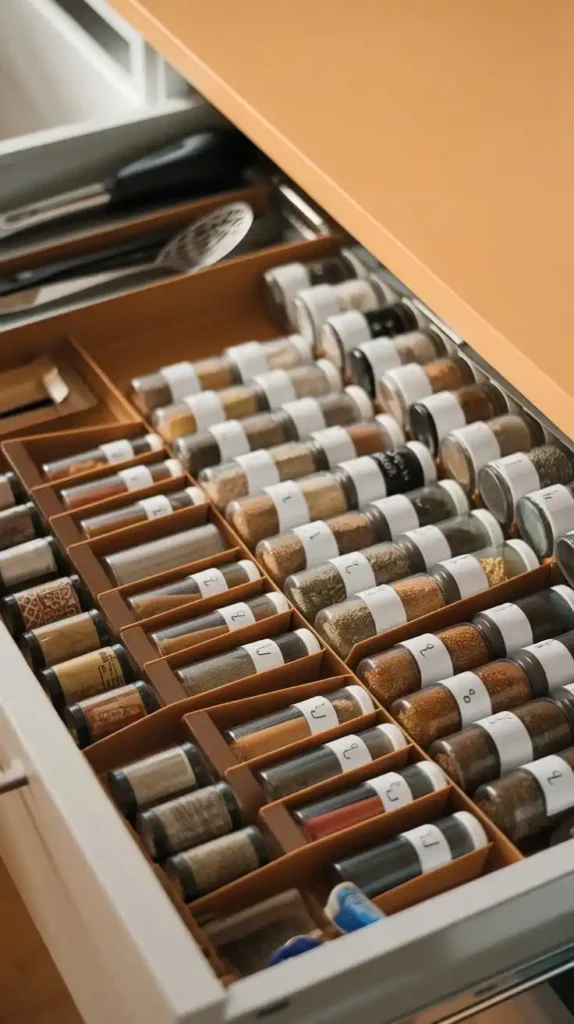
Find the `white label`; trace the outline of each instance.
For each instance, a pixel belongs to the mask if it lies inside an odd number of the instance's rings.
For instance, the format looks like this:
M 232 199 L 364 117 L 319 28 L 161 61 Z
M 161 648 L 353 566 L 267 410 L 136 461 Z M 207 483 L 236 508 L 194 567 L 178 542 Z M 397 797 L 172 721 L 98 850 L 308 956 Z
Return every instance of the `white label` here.
M 451 431 L 465 425 L 465 415 L 455 395 L 447 391 L 432 395 L 421 403 L 428 409 L 432 416 L 438 439 L 442 439 Z
M 218 568 L 211 568 L 196 573 L 191 577 L 196 583 L 203 597 L 208 597 L 228 590 L 228 585 L 224 575 Z
M 494 434 L 485 422 L 479 421 L 452 432 L 459 439 L 467 450 L 476 471 L 488 462 L 498 459 L 501 454 L 499 445 Z
M 320 520 L 295 527 L 293 531 L 301 541 L 304 547 L 307 569 L 323 564 L 333 558 L 338 557 L 338 546 L 335 538 L 327 523 Z
M 226 419 L 226 415 L 222 405 L 219 393 L 212 391 L 206 391 L 184 398 L 185 404 L 190 408 L 196 421 L 197 431 L 202 432 Z
M 415 659 L 420 673 L 420 680 L 422 688 L 443 680 L 452 676 L 454 671 L 451 659 L 447 649 L 439 637 L 431 633 L 427 633 L 403 642 L 399 645 L 407 649 Z
M 461 729 L 492 713 L 492 706 L 489 694 L 483 682 L 475 673 L 468 671 L 459 674 L 449 679 L 442 680 L 441 685 L 447 688 L 452 694 L 459 708 Z
M 128 491 L 136 490 L 151 486 L 155 483 L 152 474 L 147 466 L 143 465 L 138 465 L 122 470 L 118 471 L 118 475 L 124 483 Z
M 16 504 L 16 500 L 9 482 L 4 475 L 0 475 L 0 511 Z
M 114 464 L 130 460 L 135 457 L 133 447 L 130 441 L 125 439 L 103 444 L 99 446 L 109 464 Z
M 563 685 L 570 683 L 574 680 L 574 660 L 567 648 L 559 639 L 547 639 L 525 648 L 532 653 L 543 669 L 550 690 Z
M 244 470 L 247 478 L 248 494 L 260 493 L 266 487 L 279 483 L 280 478 L 279 472 L 269 451 L 262 449 L 237 456 L 235 460 Z
M 417 528 L 415 531 L 409 531 L 404 535 L 411 539 L 418 549 L 424 561 L 426 568 L 429 569 L 438 562 L 447 559 L 451 556 L 451 550 L 446 539 L 438 527 L 431 525 Z
M 499 629 L 504 645 L 506 654 L 510 654 L 532 643 L 533 637 L 529 620 L 525 613 L 514 603 L 506 603 L 486 611 L 482 614 Z
M 181 400 L 187 396 L 195 394 L 201 391 L 202 387 L 192 363 L 190 362 L 182 362 L 161 368 L 160 373 L 169 386 L 172 396 L 174 402 Z
M 373 618 L 377 632 L 381 633 L 396 626 L 400 625 L 407 621 L 407 616 L 401 600 L 397 593 L 388 585 L 382 586 L 359 592 L 357 596 L 365 603 Z
M 344 584 L 347 598 L 352 597 L 362 590 L 370 588 L 376 585 L 376 579 L 372 569 L 367 559 L 360 551 L 335 556 L 327 560 L 338 570 Z
M 283 370 L 274 370 L 254 378 L 254 383 L 262 388 L 266 396 L 270 410 L 277 410 L 285 403 L 296 400 L 297 395 L 291 379 L 288 373 Z
M 417 364 L 413 363 L 401 367 L 389 373 L 389 377 L 394 381 L 401 393 L 406 406 L 409 406 L 432 394 L 432 388 L 428 378 L 422 367 Z
M 171 514 L 173 510 L 170 502 L 167 496 L 163 495 L 156 495 L 145 499 L 141 499 L 138 503 L 143 509 L 148 519 L 159 518 Z
M 249 453 L 250 445 L 243 426 L 239 420 L 231 420 L 221 423 L 217 423 L 209 428 L 209 433 L 213 436 L 217 443 L 220 451 L 220 461 L 225 462 L 245 453 Z
M 458 587 L 462 599 L 489 588 L 488 579 L 478 559 L 470 554 L 465 554 L 440 562 L 450 573 Z
M 370 751 L 364 741 L 357 734 L 351 734 L 326 743 L 325 747 L 331 750 L 335 755 L 340 765 L 343 772 L 347 772 L 371 762 L 372 758 Z
M 280 667 L 284 664 L 284 659 L 280 648 L 274 640 L 270 639 L 264 639 L 243 645 L 243 649 L 248 653 L 253 663 L 255 672 L 259 673 Z
M 418 527 L 419 521 L 417 513 L 411 502 L 405 495 L 397 494 L 372 502 L 382 512 L 387 522 L 392 539 Z
M 310 519 L 309 509 L 303 494 L 300 488 L 295 481 L 286 481 L 263 488 L 271 498 L 277 511 L 279 527 L 279 532 L 282 533 L 292 529 L 296 526 L 301 525 Z
M 506 481 L 511 492 L 514 504 L 523 496 L 540 488 L 540 479 L 527 453 L 519 452 L 501 458 L 496 461 L 496 466 Z
M 224 620 L 228 627 L 229 632 L 252 624 L 256 621 L 252 611 L 245 602 L 239 602 L 231 605 L 218 608 L 217 611 Z
M 396 346 L 390 339 L 382 338 L 378 338 L 361 344 L 359 347 L 369 361 L 375 379 L 378 380 L 382 375 L 390 370 L 399 366 L 401 362 L 397 350 Z
M 511 711 L 504 711 L 483 719 L 476 723 L 489 734 L 496 747 L 500 764 L 500 775 L 505 775 L 526 763 L 533 760 L 533 747 L 528 731 L 521 721 Z
M 446 838 L 437 826 L 429 823 L 400 834 L 400 837 L 409 841 L 416 853 L 420 863 L 422 874 L 426 873 L 452 861 L 452 853 Z
M 300 702 L 296 702 L 293 706 L 299 710 L 305 718 L 310 729 L 311 734 L 314 735 L 335 727 L 339 725 L 339 720 L 335 709 L 327 697 L 318 695 Z
M 311 435 L 315 441 L 319 444 L 325 454 L 330 468 L 332 468 L 342 463 L 346 460 L 353 459 L 356 455 L 356 449 L 347 431 L 341 426 L 334 426 L 318 431 L 314 431 Z
M 529 496 L 544 512 L 545 512 L 552 530 L 553 538 L 556 539 L 574 528 L 574 498 L 565 486 L 559 484 L 544 488 Z
M 235 364 L 239 370 L 243 382 L 247 383 L 253 380 L 257 375 L 266 373 L 269 369 L 263 345 L 259 342 L 255 341 L 247 341 L 247 342 L 228 348 L 226 354 Z
M 340 464 L 342 469 L 346 471 L 353 481 L 357 495 L 359 507 L 385 495 L 386 491 L 386 484 L 383 475 L 376 462 L 370 456 L 362 456 Z
M 409 786 L 405 779 L 398 772 L 389 772 L 384 775 L 371 779 L 365 780 L 365 784 L 377 794 L 382 804 L 385 811 L 391 811 L 412 802 L 413 796 Z
M 283 404 L 283 409 L 292 419 L 297 431 L 299 439 L 310 436 L 313 432 L 325 428 L 325 421 L 321 407 L 317 400 L 310 397 L 306 397 L 293 402 L 287 402 Z
M 543 792 L 548 817 L 556 815 L 574 806 L 574 773 L 569 765 L 559 755 L 549 755 L 537 761 L 522 766 L 522 768 L 532 774 L 539 784 Z

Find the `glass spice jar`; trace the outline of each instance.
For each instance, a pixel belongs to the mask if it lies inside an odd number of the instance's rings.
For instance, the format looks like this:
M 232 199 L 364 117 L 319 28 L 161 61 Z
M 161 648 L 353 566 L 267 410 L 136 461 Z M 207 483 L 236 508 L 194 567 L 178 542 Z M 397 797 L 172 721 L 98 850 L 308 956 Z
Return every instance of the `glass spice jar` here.
M 487 423 L 480 421 L 456 429 L 443 438 L 440 445 L 440 456 L 446 474 L 454 478 L 469 491 L 475 491 L 480 469 L 489 462 L 517 452 L 528 452 L 535 446 L 543 443 L 544 439 L 542 428 L 534 419 L 523 412 L 519 415 L 511 413 L 493 418 Z
M 351 376 L 351 355 L 361 343 L 372 346 L 371 354 L 381 366 L 386 363 L 385 370 L 410 362 L 423 363 L 428 362 L 445 352 L 445 344 L 437 333 L 436 340 L 429 330 L 412 330 L 411 307 L 399 302 L 368 311 L 354 309 L 331 316 L 324 323 L 319 334 L 319 348 L 323 354 Z
M 224 593 L 228 590 L 260 578 L 261 574 L 257 566 L 250 559 L 226 563 L 215 567 L 197 572 L 152 589 L 134 593 L 126 597 L 126 602 L 138 619 L 142 619 L 173 610 L 189 603 L 199 601 L 214 594 Z
M 59 493 L 63 504 L 67 510 L 72 511 L 84 506 L 153 486 L 184 474 L 183 466 L 176 458 L 148 464 L 141 464 L 118 471 L 114 474 L 81 484 L 61 489 Z
M 191 486 L 180 491 L 155 495 L 95 516 L 88 517 L 79 521 L 79 527 L 86 538 L 91 539 L 107 533 L 168 515 L 179 510 L 207 503 L 208 499 L 202 488 Z
M 258 829 L 253 826 L 249 826 L 174 855 L 166 860 L 163 867 L 167 874 L 177 885 L 185 901 L 190 902 L 209 892 L 217 890 L 222 886 L 257 869 L 268 861 L 267 850 L 262 836 Z
M 465 515 L 457 516 L 439 523 L 417 528 L 402 534 L 396 542 L 406 553 L 413 568 L 412 572 L 423 572 L 430 569 L 440 561 L 462 554 L 479 550 L 488 545 L 496 547 L 504 543 L 504 537 L 501 527 L 493 515 L 484 509 L 476 509 Z
M 444 339 L 438 330 L 431 325 L 425 329 L 396 334 L 394 331 L 382 333 L 391 333 L 392 337 L 373 336 L 370 331 L 370 323 L 367 315 L 353 311 L 334 318 L 327 323 L 337 320 L 337 329 L 340 334 L 342 329 L 348 334 L 352 328 L 356 346 L 348 354 L 348 372 L 351 380 L 365 389 L 372 398 L 378 394 L 379 381 L 387 371 L 406 364 L 415 363 L 423 365 L 434 361 L 446 355 L 447 351 Z M 393 313 L 395 307 L 387 307 L 379 312 L 386 317 Z
M 551 693 L 559 687 L 574 682 L 574 629 L 556 637 L 546 639 L 525 647 L 514 653 L 511 660 L 525 671 L 530 680 L 534 696 L 539 696 Z
M 318 397 L 333 391 L 341 391 L 341 378 L 335 367 L 327 360 L 321 359 L 313 363 L 295 367 L 292 371 L 275 370 L 259 375 L 248 385 L 239 385 L 219 391 L 207 391 L 185 397 L 178 403 L 156 409 L 152 415 L 152 424 L 165 441 L 172 442 L 185 435 L 204 431 L 227 420 L 242 419 L 263 412 L 272 412 L 278 410 L 286 403 L 305 397 Z
M 571 531 L 558 539 L 555 554 L 560 569 L 570 586 L 574 586 L 574 531 Z
M 475 625 L 465 622 L 440 630 L 436 634 L 426 633 L 400 643 L 389 649 L 362 659 L 357 668 L 357 674 L 385 707 L 389 707 L 396 700 L 446 679 L 476 668 L 490 661 L 492 654 L 486 639 Z
M 302 754 L 257 770 L 256 774 L 263 787 L 267 800 L 274 801 L 352 770 L 385 755 L 404 748 L 408 744 L 406 739 L 397 725 L 384 723 L 354 734 L 349 734 L 308 750 Z
M 551 555 L 558 539 L 574 529 L 574 484 L 567 486 L 560 484 L 555 484 L 519 498 L 516 509 L 516 516 L 518 528 L 521 535 L 541 557 Z
M 2 617 L 12 636 L 17 637 L 26 631 L 68 618 L 89 609 L 93 603 L 90 592 L 76 574 L 58 578 L 8 596 L 3 599 L 0 606 Z
M 284 595 L 271 592 L 257 596 L 247 601 L 224 606 L 202 615 L 155 630 L 148 634 L 150 640 L 156 647 L 160 656 L 166 656 L 189 647 L 196 646 L 207 641 L 275 615 L 290 611 L 290 606 Z
M 276 711 L 225 730 L 224 737 L 240 761 L 246 761 L 288 745 L 321 733 L 376 710 L 373 700 L 364 688 L 355 684 L 325 694 L 317 695 L 287 706 Z
M 151 433 L 140 437 L 129 439 L 123 439 L 101 444 L 95 448 L 43 464 L 41 470 L 44 477 L 48 482 L 125 462 L 150 452 L 159 451 L 163 448 L 163 441 L 157 434 Z
M 573 738 L 572 719 L 554 696 L 542 697 L 512 711 L 503 711 L 485 718 L 463 730 L 433 743 L 429 751 L 430 755 L 454 782 L 467 792 L 473 793 L 481 785 L 515 770 L 524 764 L 559 751 L 571 745 Z
M 23 584 L 32 584 L 41 583 L 54 578 L 66 570 L 65 558 L 59 546 L 52 536 L 48 536 L 31 540 L 0 552 L 0 596 L 22 589 Z
M 120 586 L 208 557 L 226 550 L 227 544 L 217 527 L 211 523 L 175 533 L 103 556 L 101 560 L 114 584 Z
M 4 510 L 17 504 L 23 503 L 26 499 L 25 491 L 18 478 L 15 473 L 8 471 L 0 474 L 0 510 Z
M 65 715 L 66 723 L 78 746 L 82 749 L 145 717 L 159 708 L 159 702 L 154 692 L 149 685 L 141 680 L 116 689 L 104 692 L 66 708 Z
M 417 402 L 411 406 L 409 413 L 410 428 L 416 438 L 426 444 L 435 456 L 438 452 L 441 440 L 453 430 L 480 420 L 488 420 L 508 410 L 507 402 L 501 390 L 490 382 L 483 381 L 467 385 L 457 389 L 441 391 Z
M 94 609 L 45 625 L 24 633 L 20 638 L 19 645 L 29 664 L 37 672 L 46 668 L 90 652 L 107 645 L 111 642 L 111 636 L 103 616 L 99 611 Z
M 106 784 L 116 804 L 123 814 L 131 821 L 135 819 L 137 812 L 168 799 L 210 784 L 212 779 L 203 755 L 195 745 L 185 742 L 129 763 L 106 774 Z
M 248 643 L 221 654 L 179 668 L 175 672 L 187 695 L 192 696 L 214 690 L 224 685 L 261 673 L 277 669 L 286 664 L 319 652 L 321 648 L 317 638 L 307 629 L 303 628 L 271 638 L 266 638 Z
M 41 671 L 38 676 L 43 687 L 50 697 L 56 709 L 61 713 L 65 706 L 122 686 L 133 679 L 134 671 L 129 658 L 123 646 L 119 644 L 111 644 L 61 662 Z
M 512 602 L 507 602 L 479 613 L 472 620 L 484 636 L 494 657 L 504 657 L 513 654 L 523 648 L 574 629 L 574 591 L 564 585 L 556 585 L 546 590 L 538 591 Z
M 482 501 L 502 524 L 509 525 L 515 517 L 517 503 L 525 495 L 553 485 L 565 485 L 574 480 L 574 457 L 571 452 L 556 445 L 549 444 L 532 448 L 530 452 L 518 452 L 493 461 L 482 467 L 478 475 L 478 487 Z
M 328 318 L 342 312 L 353 309 L 364 311 L 370 311 L 395 303 L 397 296 L 394 290 L 376 274 L 370 274 L 367 278 L 347 281 L 336 285 L 319 285 L 302 291 L 293 299 L 293 315 L 296 328 L 303 336 L 318 347 L 322 327 Z M 403 313 L 405 324 L 405 330 L 417 328 L 420 316 L 413 305 L 405 301 Z
M 474 796 L 474 800 L 491 821 L 512 841 L 517 843 L 556 824 L 558 817 L 574 806 L 574 747 L 555 753 L 524 765 L 504 777 L 479 787 Z
M 332 392 L 317 398 L 308 397 L 284 403 L 279 411 L 262 413 L 240 420 L 230 420 L 210 426 L 205 432 L 186 435 L 174 441 L 173 450 L 191 475 L 197 477 L 201 469 L 208 468 L 260 449 L 265 449 L 290 441 L 305 440 L 315 431 L 334 426 L 345 426 L 372 418 L 373 410 L 372 403 L 363 389 L 349 385 L 341 392 Z
M 453 603 L 506 581 L 522 573 L 538 567 L 539 563 L 535 553 L 523 540 L 510 540 L 499 546 L 495 546 L 470 554 L 465 554 L 439 562 L 433 567 L 431 574 L 441 586 L 448 603 Z
M 34 502 L 27 503 L 14 506 L 0 511 L 0 550 L 4 550 L 37 538 L 46 533 L 41 518 Z
M 347 280 L 367 277 L 368 269 L 360 259 L 360 248 L 351 246 L 342 248 L 339 253 L 307 262 L 294 262 L 274 267 L 264 273 L 263 278 L 272 300 L 289 322 L 294 325 L 293 301 L 301 291 L 323 284 L 332 285 Z
M 137 816 L 136 829 L 148 852 L 154 860 L 161 861 L 171 855 L 228 834 L 245 826 L 245 817 L 241 806 L 231 787 L 225 782 L 217 782 L 203 788 L 177 796 L 143 811 Z
M 379 384 L 379 396 L 383 408 L 394 416 L 402 424 L 408 423 L 409 411 L 410 407 L 425 398 L 438 392 L 448 391 L 475 383 L 474 374 L 470 363 L 458 356 L 453 356 L 436 360 L 423 366 L 416 363 L 411 363 L 386 372 L 382 377 Z

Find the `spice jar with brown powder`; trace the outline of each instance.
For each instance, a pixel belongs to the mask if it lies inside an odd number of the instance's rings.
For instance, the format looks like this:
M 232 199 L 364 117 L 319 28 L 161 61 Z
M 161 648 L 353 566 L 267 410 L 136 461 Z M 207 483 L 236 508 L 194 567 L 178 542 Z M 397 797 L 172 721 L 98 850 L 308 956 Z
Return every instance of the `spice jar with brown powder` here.
M 182 509 L 204 504 L 209 500 L 200 487 L 190 486 L 184 490 L 151 496 L 102 514 L 81 519 L 79 525 L 85 537 L 91 539 L 116 530 L 142 523 L 171 514 Z
M 327 319 L 320 330 L 318 347 L 324 355 L 350 375 L 350 358 L 361 342 L 373 346 L 373 339 L 384 344 L 377 346 L 376 357 L 381 365 L 386 361 L 388 369 L 410 362 L 425 363 L 444 353 L 445 347 L 438 335 L 435 342 L 429 332 L 412 330 L 412 308 L 400 302 L 364 312 L 354 309 L 333 315 Z M 391 337 L 396 344 L 390 343 L 383 354 L 383 346 Z
M 339 334 L 343 330 L 349 335 L 352 327 L 356 346 L 350 352 L 347 359 L 348 371 L 351 380 L 365 389 L 372 398 L 378 394 L 379 381 L 387 371 L 406 364 L 415 363 L 423 365 L 434 361 L 446 355 L 446 346 L 443 338 L 437 329 L 430 325 L 424 330 L 417 330 L 399 334 L 392 332 L 392 337 L 372 336 L 368 324 L 367 317 L 360 313 L 354 311 L 339 315 L 337 319 L 337 330 Z M 387 317 L 393 306 L 381 311 Z M 336 318 L 332 318 L 327 324 L 333 323 Z
M 218 528 L 212 522 L 208 524 L 171 534 L 133 547 L 129 547 L 103 557 L 102 560 L 113 582 L 118 586 L 151 576 L 209 556 L 224 551 L 227 545 Z
M 185 901 L 190 902 L 209 892 L 215 891 L 224 885 L 255 870 L 268 861 L 268 852 L 260 831 L 253 826 L 249 826 L 179 853 L 167 859 L 164 864 L 164 869 L 168 875 L 178 886 Z
M 544 436 L 541 426 L 529 415 L 523 412 L 519 414 L 508 414 L 495 417 L 488 422 L 478 421 L 451 431 L 440 443 L 440 456 L 446 474 L 461 483 L 467 490 L 472 491 L 476 489 L 480 469 L 489 462 L 517 452 L 529 452 L 534 446 L 543 444 Z
M 0 550 L 4 550 L 34 539 L 41 536 L 46 532 L 36 506 L 32 501 L 11 507 L 0 512 Z
M 43 464 L 41 468 L 45 480 L 52 481 L 128 461 L 141 455 L 156 451 L 160 451 L 163 447 L 163 442 L 157 434 L 147 434 L 141 437 L 113 441 L 101 444 L 95 448 Z
M 0 595 L 12 592 L 21 588 L 23 584 L 41 583 L 57 576 L 63 572 L 66 568 L 64 556 L 53 536 L 48 536 L 30 540 L 7 549 L 0 551 Z
M 380 309 L 394 303 L 398 297 L 395 292 L 378 274 L 370 274 L 366 279 L 352 280 L 335 285 L 326 284 L 304 289 L 293 300 L 293 316 L 297 330 L 307 339 L 313 342 L 318 351 L 322 328 L 327 319 L 339 313 L 354 309 L 366 312 Z M 423 318 L 409 301 L 397 303 L 404 322 L 404 330 L 415 329 Z
M 412 433 L 418 439 L 427 445 L 433 454 L 437 454 L 441 440 L 453 430 L 480 420 L 488 420 L 509 410 L 506 400 L 500 389 L 490 382 L 483 381 L 461 387 L 454 391 L 446 390 L 431 395 L 412 405 L 409 412 L 409 420 Z
M 546 639 L 525 647 L 513 654 L 511 660 L 521 667 L 527 674 L 530 680 L 535 696 L 550 694 L 558 688 L 574 682 L 574 629 L 555 637 Z
M 515 843 L 535 835 L 557 823 L 558 817 L 574 806 L 574 747 L 555 753 L 524 765 L 504 777 L 480 786 L 473 798 L 480 808 L 501 831 Z
M 143 619 L 178 608 L 185 604 L 199 601 L 214 594 L 223 593 L 235 587 L 260 579 L 261 575 L 257 566 L 248 559 L 235 562 L 223 563 L 218 566 L 188 575 L 159 587 L 132 594 L 126 597 L 126 602 L 138 619 Z
M 518 599 L 514 602 L 506 602 L 479 613 L 472 620 L 484 637 L 495 658 L 504 657 L 513 654 L 521 649 L 574 629 L 574 592 L 567 586 L 560 584 L 545 590 L 539 591 Z
M 131 684 L 93 696 L 67 708 L 65 713 L 66 723 L 78 746 L 82 749 L 99 740 L 145 717 L 159 708 L 159 702 L 154 692 L 149 685 L 141 680 Z
M 166 656 L 180 650 L 197 645 L 267 618 L 290 610 L 289 603 L 283 594 L 269 592 L 246 601 L 227 605 L 202 615 L 155 630 L 148 634 L 151 641 L 156 647 L 161 656 Z
M 442 560 L 434 566 L 431 572 L 432 576 L 440 585 L 449 604 L 502 583 L 518 575 L 538 567 L 539 562 L 533 550 L 522 540 L 510 540 L 499 546 L 486 548 L 473 554 L 463 554 L 450 559 Z
M 203 756 L 195 745 L 188 742 L 184 742 L 122 766 L 107 773 L 106 782 L 114 800 L 120 810 L 132 822 L 138 812 L 163 801 L 208 785 L 213 781 Z
M 12 636 L 16 637 L 28 630 L 35 629 L 70 617 L 89 609 L 92 603 L 92 598 L 87 588 L 77 575 L 71 575 L 58 578 L 8 596 L 3 599 L 0 606 L 2 616 Z
M 9 508 L 26 500 L 26 495 L 24 489 L 15 473 L 8 471 L 0 474 L 0 511 Z
M 111 637 L 104 619 L 99 611 L 93 609 L 53 623 L 42 626 L 24 633 L 20 639 L 20 646 L 29 663 L 36 672 L 98 649 L 110 643 Z
M 574 456 L 569 450 L 549 444 L 532 448 L 530 452 L 518 452 L 493 461 L 482 467 L 478 475 L 478 486 L 481 498 L 484 503 L 502 524 L 510 524 L 515 517 L 517 503 L 525 495 L 553 485 L 567 485 L 574 479 Z
M 322 257 L 319 259 L 307 262 L 293 262 L 271 268 L 264 273 L 263 278 L 272 301 L 291 324 L 295 324 L 293 313 L 293 301 L 301 291 L 322 284 L 338 284 L 346 280 L 366 277 L 368 272 L 366 265 L 361 260 L 359 247 L 354 246 L 342 248 L 339 253 Z
M 567 486 L 560 484 L 554 484 L 520 498 L 517 504 L 516 515 L 519 532 L 541 557 L 551 555 L 558 539 L 574 529 L 574 484 Z
M 169 459 L 159 462 L 136 465 L 90 482 L 61 489 L 59 493 L 65 508 L 71 511 L 113 497 L 125 495 L 183 475 L 184 470 L 178 459 Z
M 120 644 L 113 644 L 67 660 L 45 669 L 39 673 L 40 682 L 51 698 L 57 710 L 61 712 L 65 706 L 123 685 L 133 679 L 133 668 L 125 650 Z
M 417 363 L 412 363 L 387 371 L 380 380 L 379 389 L 380 400 L 384 409 L 390 413 L 402 424 L 408 423 L 409 409 L 416 403 L 438 392 L 454 390 L 475 383 L 475 378 L 470 363 L 458 355 L 433 361 L 422 366 Z
M 183 850 L 195 847 L 241 828 L 246 824 L 243 810 L 232 788 L 225 782 L 218 782 L 195 791 L 180 795 L 141 812 L 137 817 L 136 829 L 151 857 L 155 860 L 161 861 Z

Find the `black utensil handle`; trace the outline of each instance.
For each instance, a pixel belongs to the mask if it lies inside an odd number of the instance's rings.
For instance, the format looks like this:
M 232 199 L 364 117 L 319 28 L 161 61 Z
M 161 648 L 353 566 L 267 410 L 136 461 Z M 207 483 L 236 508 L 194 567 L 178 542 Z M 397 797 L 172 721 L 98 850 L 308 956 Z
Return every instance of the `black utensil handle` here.
M 132 243 L 128 245 L 110 247 L 92 252 L 49 263 L 42 266 L 0 277 L 0 298 L 22 290 L 49 283 L 55 283 L 61 280 L 83 275 L 87 269 L 93 272 L 110 270 L 152 261 L 170 235 L 168 234 L 152 241 Z

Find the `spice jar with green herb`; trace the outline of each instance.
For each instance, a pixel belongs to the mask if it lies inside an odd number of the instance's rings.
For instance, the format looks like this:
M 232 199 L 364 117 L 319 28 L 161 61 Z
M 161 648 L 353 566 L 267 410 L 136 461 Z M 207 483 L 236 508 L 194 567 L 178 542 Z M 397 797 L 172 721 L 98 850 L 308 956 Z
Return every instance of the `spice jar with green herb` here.
M 574 747 L 555 753 L 526 764 L 502 778 L 480 786 L 473 797 L 480 808 L 503 833 L 514 842 L 519 842 L 556 824 L 558 817 L 574 806 Z
M 514 602 L 506 602 L 477 614 L 472 621 L 486 639 L 494 657 L 498 658 L 513 654 L 521 649 L 574 629 L 574 591 L 566 585 L 560 584 L 545 590 L 539 591 L 518 599 Z
M 481 468 L 478 477 L 478 485 L 481 498 L 484 503 L 502 524 L 510 524 L 515 517 L 517 502 L 526 495 L 553 485 L 567 485 L 574 479 L 574 456 L 570 451 L 555 444 L 548 444 L 532 448 L 530 452 L 518 452 L 493 461 Z
M 519 414 L 507 414 L 495 417 L 487 422 L 477 421 L 451 431 L 441 442 L 440 447 L 441 460 L 446 474 L 461 483 L 468 491 L 476 490 L 479 471 L 483 466 L 492 461 L 517 452 L 527 452 L 544 442 L 543 430 L 539 423 L 526 413 Z
M 416 363 L 411 363 L 386 372 L 381 379 L 379 386 L 380 401 L 384 409 L 393 415 L 402 424 L 408 423 L 409 411 L 410 407 L 433 394 L 460 388 L 474 383 L 475 379 L 470 363 L 458 355 L 437 360 L 422 366 Z
M 441 440 L 452 430 L 480 420 L 488 420 L 508 410 L 507 402 L 501 390 L 490 382 L 481 381 L 453 390 L 441 391 L 422 399 L 411 406 L 409 416 L 411 430 L 415 437 L 427 445 L 433 454 L 437 454 Z

